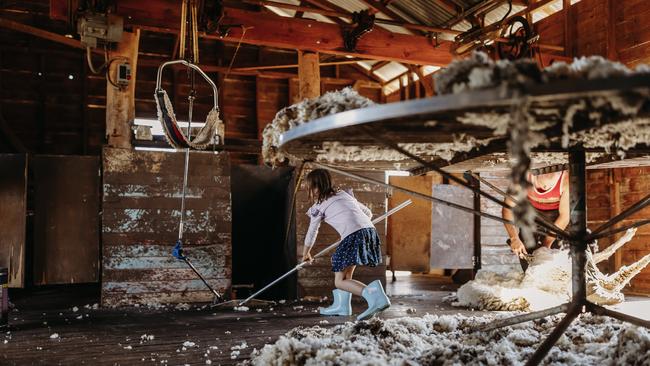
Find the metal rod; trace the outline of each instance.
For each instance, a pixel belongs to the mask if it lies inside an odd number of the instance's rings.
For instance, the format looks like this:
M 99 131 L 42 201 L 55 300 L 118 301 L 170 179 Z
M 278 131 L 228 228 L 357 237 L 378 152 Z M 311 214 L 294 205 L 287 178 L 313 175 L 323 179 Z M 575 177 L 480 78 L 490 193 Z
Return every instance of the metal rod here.
M 626 314 L 615 311 L 593 303 L 587 303 L 587 309 L 593 313 L 597 315 L 605 315 L 623 321 L 639 326 L 644 327 L 650 329 L 650 321 L 642 319 Z
M 185 212 L 185 207 L 186 193 L 188 181 L 189 160 L 190 154 L 190 148 L 189 146 L 185 149 L 183 181 L 181 200 L 181 210 L 179 227 L 178 236 L 179 241 L 183 239 L 184 226 Z M 188 115 L 188 119 L 187 132 L 188 140 L 191 140 L 191 130 L 192 116 L 193 104 L 194 100 L 193 89 L 188 97 L 189 106 Z
M 546 339 L 537 349 L 530 359 L 526 364 L 526 366 L 530 366 L 539 365 L 550 350 L 566 330 L 571 323 L 580 313 L 582 308 L 582 304 L 574 304 L 572 303 L 566 315 Z
M 476 331 L 489 331 L 500 328 L 514 325 L 542 318 L 560 313 L 566 312 L 569 308 L 569 303 L 539 311 L 529 313 L 508 318 L 491 322 L 477 328 L 476 327 Z
M 378 135 L 376 130 L 372 129 L 368 126 L 363 126 L 364 131 L 371 137 L 380 143 L 402 154 L 434 171 L 466 188 L 477 192 L 481 195 L 503 207 L 510 209 L 511 207 L 504 202 L 486 192 L 475 188 L 463 180 L 447 172 L 435 165 L 408 151 L 392 141 L 390 141 Z M 563 239 L 572 239 L 572 236 L 567 232 L 554 225 L 550 225 L 536 218 L 535 222 L 539 225 L 554 233 L 559 237 Z
M 202 281 L 215 296 L 218 300 L 221 300 L 222 298 L 221 294 L 219 293 L 215 290 L 213 288 L 201 274 L 195 267 L 187 257 L 183 257 L 184 260 L 188 265 Z
M 301 262 L 292 269 L 287 272 L 255 293 L 250 296 L 239 304 L 239 306 L 243 305 L 283 279 L 302 268 L 310 262 Z M 408 199 L 399 205 L 371 221 L 373 224 L 377 224 L 388 217 L 393 214 L 412 203 L 412 200 Z M 313 257 L 314 259 L 319 258 L 338 246 L 340 242 L 340 240 L 322 250 Z
M 637 212 L 644 208 L 650 204 L 650 194 L 649 194 L 639 201 L 611 219 L 599 227 L 591 234 L 592 236 L 597 235 L 606 229 L 614 225 Z
M 641 220 L 634 223 L 618 228 L 600 233 L 596 235 L 592 234 L 587 236 L 587 242 L 605 237 L 619 233 L 627 230 L 632 228 L 636 228 L 645 225 L 650 224 L 650 220 Z

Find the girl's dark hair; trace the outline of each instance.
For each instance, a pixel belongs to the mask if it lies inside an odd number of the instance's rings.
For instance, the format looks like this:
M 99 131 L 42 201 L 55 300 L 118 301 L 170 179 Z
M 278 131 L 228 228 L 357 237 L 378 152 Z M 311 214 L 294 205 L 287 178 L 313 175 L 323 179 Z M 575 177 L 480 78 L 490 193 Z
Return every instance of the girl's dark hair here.
M 332 186 L 332 181 L 330 173 L 326 170 L 322 169 L 316 169 L 307 174 L 306 181 L 311 196 L 312 189 L 317 188 L 318 190 L 318 197 L 313 197 L 317 203 L 320 203 L 337 193 L 337 189 Z

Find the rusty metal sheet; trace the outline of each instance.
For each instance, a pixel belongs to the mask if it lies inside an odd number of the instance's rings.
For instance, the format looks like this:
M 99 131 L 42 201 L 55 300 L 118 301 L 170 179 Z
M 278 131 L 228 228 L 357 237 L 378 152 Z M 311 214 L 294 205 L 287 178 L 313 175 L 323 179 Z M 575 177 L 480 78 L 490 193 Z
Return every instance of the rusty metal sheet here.
M 431 229 L 431 249 L 430 264 L 431 268 L 470 269 L 474 267 L 473 259 L 474 255 L 474 215 L 438 203 L 432 202 Z M 473 209 L 474 199 L 472 191 L 459 186 L 440 184 L 434 184 L 433 189 L 433 196 L 440 199 L 462 205 Z
M 103 161 L 102 271 L 102 304 L 109 306 L 203 302 L 212 301 L 212 294 L 185 263 L 172 257 L 171 252 L 177 239 L 181 197 L 184 154 L 173 152 L 132 151 L 123 149 L 104 148 Z M 230 172 L 229 157 L 227 153 L 192 152 L 190 156 L 184 241 L 185 253 L 210 284 L 218 291 L 223 293 L 231 287 L 232 269 L 232 212 L 230 196 Z
M 23 154 L 0 154 L 0 234 L 0 267 L 9 268 L 9 277 L 8 281 L 9 287 L 19 288 L 24 287 L 25 279 L 25 246 L 27 171 L 27 156 Z
M 34 283 L 38 285 L 53 284 L 88 283 L 99 281 L 99 265 L 100 261 L 99 246 L 100 178 L 99 158 L 94 156 L 52 156 L 42 155 L 30 157 L 30 163 L 33 176 L 35 210 L 34 225 Z

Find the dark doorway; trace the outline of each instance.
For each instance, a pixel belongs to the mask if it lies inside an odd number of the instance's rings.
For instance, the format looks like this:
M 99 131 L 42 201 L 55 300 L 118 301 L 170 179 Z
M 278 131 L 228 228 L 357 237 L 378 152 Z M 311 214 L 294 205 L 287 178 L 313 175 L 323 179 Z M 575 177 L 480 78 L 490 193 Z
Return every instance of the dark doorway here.
M 232 275 L 233 285 L 240 298 L 260 289 L 295 266 L 296 262 L 295 219 L 291 219 L 287 237 L 287 230 L 294 187 L 294 168 L 279 168 L 273 169 L 264 166 L 250 165 L 233 165 L 231 175 L 233 221 L 232 222 L 232 246 L 233 256 L 232 260 L 233 270 Z M 292 275 L 260 295 L 260 299 L 292 299 L 296 297 L 297 277 Z M 252 290 L 241 286 L 253 284 Z

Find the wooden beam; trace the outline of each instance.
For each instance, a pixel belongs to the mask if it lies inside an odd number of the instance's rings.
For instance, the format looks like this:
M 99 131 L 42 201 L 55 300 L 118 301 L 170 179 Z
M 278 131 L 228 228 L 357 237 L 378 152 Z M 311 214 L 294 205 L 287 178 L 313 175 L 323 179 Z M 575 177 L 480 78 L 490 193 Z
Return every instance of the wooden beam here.
M 384 33 L 370 32 L 360 39 L 355 52 L 349 52 L 344 49 L 340 26 L 310 20 L 290 18 L 230 8 L 225 8 L 222 24 L 239 24 L 245 27 L 251 27 L 242 39 L 242 27 L 233 27 L 228 34 L 222 38 L 216 35 L 204 35 L 204 37 L 231 42 L 240 42 L 262 46 L 269 46 L 281 48 L 288 48 L 342 55 L 349 55 L 357 57 L 429 65 L 446 66 L 452 59 L 449 42 L 443 42 L 437 47 L 432 46 L 429 39 L 425 37 L 386 32 Z
M 367 77 L 373 80 L 378 83 L 383 83 L 383 80 L 373 73 L 359 65 L 360 64 L 355 63 L 350 65 L 351 66 L 357 70 L 362 73 Z
M 298 70 L 299 74 L 299 96 L 300 100 L 308 98 L 314 98 L 320 96 L 321 90 L 319 59 L 318 53 L 310 52 L 300 51 L 298 52 L 299 66 Z
M 280 69 L 293 68 L 298 68 L 300 64 L 285 64 L 281 65 L 270 65 L 247 67 L 243 67 L 231 69 L 234 71 L 243 71 L 266 70 Z M 320 67 L 329 66 L 351 64 L 356 64 L 361 61 L 368 61 L 366 60 L 346 60 L 342 61 L 338 61 L 318 63 Z
M 112 57 L 122 57 L 127 59 L 131 68 L 131 79 L 128 87 L 121 89 L 115 88 L 107 79 L 106 112 L 106 130 L 109 146 L 123 148 L 131 148 L 131 136 L 132 134 L 130 126 L 135 117 L 135 92 L 137 63 L 140 33 L 137 29 L 135 33 L 124 32 L 121 42 L 118 43 L 116 50 L 112 52 Z M 116 78 L 118 62 L 114 62 L 111 66 L 108 72 L 112 79 Z
M 425 92 L 425 96 L 430 97 L 434 95 L 434 91 L 433 87 L 432 76 L 431 74 L 426 76 L 424 75 L 420 66 L 409 65 L 409 69 L 417 75 L 421 84 L 423 85 Z
M 370 70 L 371 73 L 389 64 L 392 61 L 387 61 L 383 60 L 385 61 L 380 61 L 372 65 L 371 69 Z
M 80 49 L 85 49 L 85 47 L 81 45 L 80 41 L 70 38 L 66 37 L 62 35 L 47 31 L 21 23 L 6 19 L 7 18 L 0 18 L 0 27 L 8 29 L 15 31 L 29 34 L 33 36 L 41 38 L 54 42 L 66 45 L 72 47 Z

